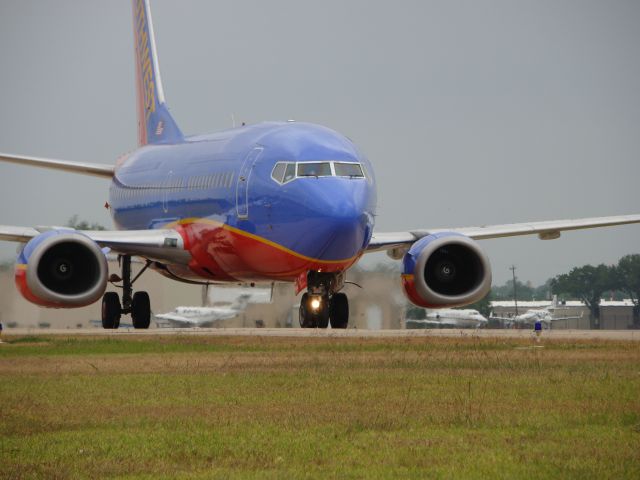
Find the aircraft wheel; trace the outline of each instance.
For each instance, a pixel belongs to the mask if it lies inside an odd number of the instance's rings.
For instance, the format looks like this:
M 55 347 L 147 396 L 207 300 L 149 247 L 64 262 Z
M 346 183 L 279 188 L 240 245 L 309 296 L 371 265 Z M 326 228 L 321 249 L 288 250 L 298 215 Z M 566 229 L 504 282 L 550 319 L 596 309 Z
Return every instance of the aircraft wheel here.
M 318 328 L 326 329 L 329 325 L 329 306 L 328 301 L 324 300 L 320 310 L 313 316 L 316 318 L 316 323 Z
M 143 291 L 139 292 L 136 292 L 133 296 L 131 307 L 131 312 L 132 322 L 135 329 L 145 329 L 149 328 L 150 322 L 150 301 L 148 293 Z
M 330 317 L 331 327 L 335 329 L 346 329 L 348 325 L 349 312 L 348 297 L 343 293 L 337 293 L 332 296 L 330 303 Z
M 299 311 L 299 322 L 301 328 L 315 328 L 316 325 L 313 323 L 313 319 L 311 314 L 308 310 L 307 305 L 308 307 L 308 297 L 309 297 L 308 293 L 304 293 L 301 299 Z
M 327 328 L 329 324 L 329 314 L 328 301 L 324 298 L 320 307 L 316 312 L 310 306 L 310 297 L 308 293 L 304 293 L 302 297 L 300 307 L 300 326 L 303 328 Z
M 102 325 L 104 329 L 117 329 L 119 326 L 121 313 L 121 309 L 119 297 L 116 292 L 108 292 L 104 294 L 102 301 Z

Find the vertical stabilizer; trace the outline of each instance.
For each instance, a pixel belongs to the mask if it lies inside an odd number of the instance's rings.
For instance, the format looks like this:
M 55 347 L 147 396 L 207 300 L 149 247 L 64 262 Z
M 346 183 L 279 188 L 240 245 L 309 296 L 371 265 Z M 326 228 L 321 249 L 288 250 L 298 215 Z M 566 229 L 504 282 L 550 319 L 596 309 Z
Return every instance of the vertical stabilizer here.
M 183 138 L 182 133 L 169 112 L 165 102 L 159 69 L 154 35 L 149 4 L 149 0 L 133 0 L 134 37 L 136 64 L 136 85 L 138 128 L 138 139 L 139 145 L 180 142 Z

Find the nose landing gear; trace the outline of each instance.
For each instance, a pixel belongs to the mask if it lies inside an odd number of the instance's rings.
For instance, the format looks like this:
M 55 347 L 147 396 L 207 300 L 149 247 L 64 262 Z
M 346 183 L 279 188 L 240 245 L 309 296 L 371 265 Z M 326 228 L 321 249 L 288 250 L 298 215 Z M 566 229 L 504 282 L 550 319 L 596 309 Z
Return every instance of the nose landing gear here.
M 102 305 L 102 325 L 104 329 L 117 329 L 120 324 L 120 319 L 122 314 L 131 314 L 132 322 L 135 329 L 145 329 L 149 328 L 151 315 L 149 294 L 147 292 L 141 291 L 133 293 L 132 285 L 142 274 L 151 264 L 150 260 L 132 281 L 131 278 L 131 257 L 127 255 L 120 256 L 122 271 L 122 305 L 117 292 L 108 292 L 103 296 Z M 112 281 L 121 281 L 116 277 Z
M 325 273 L 310 271 L 307 278 L 308 291 L 302 295 L 299 312 L 299 320 L 301 328 L 327 328 L 330 324 L 333 329 L 346 329 L 348 325 L 349 309 L 347 296 L 343 293 L 337 293 L 344 285 L 344 276 L 343 272 L 335 273 Z

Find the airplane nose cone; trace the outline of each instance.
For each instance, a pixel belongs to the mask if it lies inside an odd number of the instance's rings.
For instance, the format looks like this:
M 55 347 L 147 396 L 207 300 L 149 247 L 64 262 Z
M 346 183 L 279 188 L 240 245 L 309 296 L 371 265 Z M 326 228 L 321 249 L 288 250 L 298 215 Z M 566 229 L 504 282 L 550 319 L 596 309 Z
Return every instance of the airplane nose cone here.
M 316 238 L 317 258 L 324 260 L 342 260 L 354 257 L 363 249 L 369 239 L 373 221 L 371 214 L 367 212 L 368 199 L 364 190 L 355 188 L 334 188 L 329 191 L 319 192 L 311 196 L 308 206 L 310 213 L 314 220 L 311 224 L 308 234 Z

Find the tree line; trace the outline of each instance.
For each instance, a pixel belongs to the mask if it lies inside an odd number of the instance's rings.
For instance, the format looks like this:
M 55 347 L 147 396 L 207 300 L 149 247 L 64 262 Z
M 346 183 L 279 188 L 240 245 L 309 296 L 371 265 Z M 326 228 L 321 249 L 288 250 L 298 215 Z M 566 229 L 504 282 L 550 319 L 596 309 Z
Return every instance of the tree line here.
M 524 283 L 516 280 L 516 300 L 525 301 L 549 299 L 555 294 L 562 300 L 578 300 L 583 301 L 590 311 L 593 319 L 598 323 L 600 314 L 600 302 L 603 297 L 612 298 L 616 300 L 629 299 L 633 302 L 634 324 L 640 324 L 640 254 L 631 254 L 623 257 L 614 265 L 601 264 L 596 266 L 588 265 L 573 268 L 570 272 L 558 275 L 546 281 L 543 285 L 536 287 L 532 286 L 530 282 Z M 514 285 L 513 280 L 509 280 L 504 285 L 492 287 L 490 294 L 477 306 L 485 308 L 483 314 L 490 311 L 484 306 L 493 300 L 513 300 L 514 294 Z

